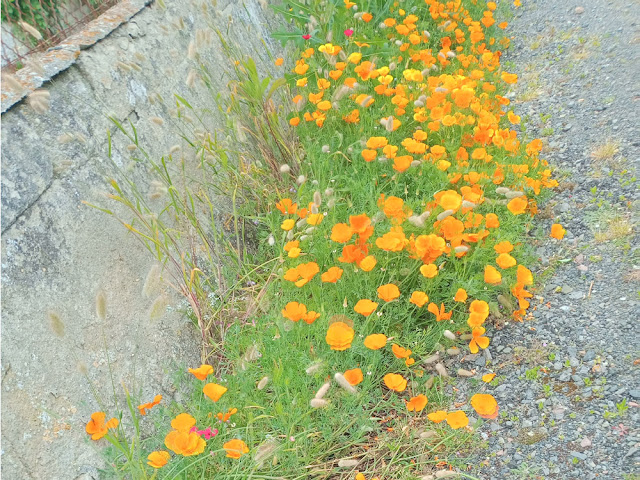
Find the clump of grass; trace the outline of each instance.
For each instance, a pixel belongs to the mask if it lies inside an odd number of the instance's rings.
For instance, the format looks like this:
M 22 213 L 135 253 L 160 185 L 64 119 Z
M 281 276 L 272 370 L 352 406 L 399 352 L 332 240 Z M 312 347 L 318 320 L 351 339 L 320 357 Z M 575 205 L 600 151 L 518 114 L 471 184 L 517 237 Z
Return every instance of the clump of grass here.
M 417 1 L 401 10 L 355 11 L 354 4 L 313 1 L 290 9 L 274 7 L 294 24 L 294 34 L 280 33 L 280 39 L 292 38 L 302 49 L 279 78 L 261 77 L 254 61 L 238 54 L 218 32 L 234 71 L 228 98 L 215 97 L 217 108 L 227 115 L 224 132 L 191 131 L 188 140 L 157 161 L 145 152 L 134 127 L 115 123 L 135 161 L 146 164 L 155 178 L 148 196 L 126 174 L 113 181 L 111 198 L 127 207 L 136 221 L 121 220 L 165 266 L 169 284 L 186 298 L 203 340 L 203 366 L 189 369 L 193 394 L 184 405 L 141 403 L 139 416 L 131 397 L 126 397 L 135 433 L 132 440 L 120 429 L 96 427 L 114 445 L 116 470 L 134 469 L 136 478 L 287 478 L 352 479 L 357 474 L 403 480 L 449 468 L 464 469 L 474 443 L 475 418 L 495 419 L 500 409 L 491 394 L 475 395 L 460 405 L 444 393 L 451 378 L 435 353 L 469 348 L 473 354 L 489 346 L 488 321 L 506 317 L 522 320 L 527 313 L 534 275 L 525 266 L 531 255 L 521 246 L 543 191 L 556 186 L 538 140 L 522 143 L 511 126 L 521 122 L 504 96 L 518 76 L 498 69 L 500 55 L 488 49 L 477 59 L 477 43 L 496 35 L 491 8 L 468 1 L 459 12 L 475 26 L 452 41 L 451 20 L 434 18 L 426 4 Z M 171 119 L 194 124 L 204 115 L 178 95 Z M 158 419 L 158 435 L 140 438 L 139 424 Z M 214 91 L 213 77 L 205 66 L 198 69 L 201 80 Z M 226 198 L 231 215 L 216 212 L 216 199 Z
M 606 163 L 612 161 L 619 151 L 620 146 L 618 142 L 612 139 L 608 139 L 605 143 L 599 145 L 591 152 L 591 156 L 595 161 L 600 162 L 604 162 Z

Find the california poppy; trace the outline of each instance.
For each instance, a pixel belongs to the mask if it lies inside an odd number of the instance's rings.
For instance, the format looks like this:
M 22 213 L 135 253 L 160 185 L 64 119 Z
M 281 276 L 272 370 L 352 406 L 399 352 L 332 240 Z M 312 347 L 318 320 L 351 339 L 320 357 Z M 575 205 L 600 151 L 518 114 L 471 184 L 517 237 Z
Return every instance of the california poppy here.
M 400 292 L 397 286 L 393 284 L 387 284 L 380 286 L 377 290 L 379 298 L 387 302 L 389 302 L 399 297 L 400 296 Z
M 366 337 L 364 341 L 364 346 L 372 350 L 377 350 L 382 348 L 386 345 L 387 341 L 387 337 L 382 334 L 371 334 Z
M 426 406 L 428 402 L 428 398 L 423 394 L 419 394 L 419 395 L 415 397 L 411 397 L 411 399 L 406 403 L 408 411 L 412 411 L 419 412 L 423 410 Z
M 109 419 L 111 420 L 105 422 L 106 416 L 104 412 L 96 412 L 91 415 L 91 420 L 87 423 L 86 428 L 86 432 L 91 435 L 92 440 L 98 440 L 102 438 L 107 434 L 109 429 L 116 429 L 119 423 L 119 420 L 115 418 Z
M 436 316 L 436 321 L 449 320 L 453 313 L 453 311 L 445 312 L 445 307 L 443 302 L 439 307 L 434 303 L 430 303 L 428 306 L 428 311 Z
M 245 442 L 239 439 L 232 439 L 224 444 L 223 447 L 226 452 L 226 457 L 235 459 L 239 459 L 243 455 L 249 452 L 249 449 Z
M 488 394 L 476 394 L 471 397 L 470 402 L 471 405 L 480 417 L 487 419 L 495 419 L 498 415 L 499 407 L 496 400 L 492 395 Z
M 335 322 L 330 325 L 326 335 L 325 340 L 332 350 L 341 351 L 349 349 L 353 340 L 355 334 L 354 330 L 350 326 L 343 322 Z
M 427 294 L 425 292 L 421 291 L 414 291 L 411 296 L 409 302 L 410 300 L 410 303 L 414 304 L 419 307 L 422 307 L 428 302 L 429 298 Z
M 397 392 L 401 392 L 405 390 L 407 385 L 407 380 L 398 374 L 390 373 L 385 375 L 383 379 L 385 384 L 389 389 Z
M 214 370 L 212 366 L 203 364 L 199 368 L 195 369 L 193 369 L 189 368 L 189 373 L 193 374 L 196 378 L 200 380 L 204 380 L 206 379 L 208 375 L 213 374 Z
M 462 428 L 468 425 L 469 421 L 467 416 L 464 411 L 456 411 L 447 414 L 446 420 L 448 425 L 453 429 L 457 429 Z
M 167 464 L 170 459 L 170 454 L 165 451 L 155 451 L 151 453 L 147 456 L 148 461 L 147 464 L 156 469 L 160 468 Z
M 162 395 L 156 395 L 153 401 L 138 406 L 139 411 L 142 416 L 146 416 L 147 410 L 149 410 L 160 403 L 162 399 Z
M 367 299 L 360 299 L 354 307 L 354 311 L 366 317 L 372 314 L 376 310 L 378 303 L 372 301 Z
M 213 383 L 207 383 L 203 388 L 203 393 L 208 397 L 216 403 L 228 389 L 226 387 Z
M 350 385 L 355 386 L 363 381 L 363 374 L 360 368 L 356 368 L 349 370 L 345 371 L 343 375 L 344 377 Z
M 552 225 L 551 230 L 550 237 L 555 239 L 562 240 L 566 232 L 566 231 L 562 226 L 561 224 L 556 223 Z

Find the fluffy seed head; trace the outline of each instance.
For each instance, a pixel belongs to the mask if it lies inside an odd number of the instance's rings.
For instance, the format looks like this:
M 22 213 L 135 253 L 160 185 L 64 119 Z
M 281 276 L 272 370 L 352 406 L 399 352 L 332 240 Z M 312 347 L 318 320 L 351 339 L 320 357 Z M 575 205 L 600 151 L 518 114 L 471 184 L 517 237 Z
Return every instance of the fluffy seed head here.
M 47 313 L 50 326 L 54 334 L 59 338 L 64 338 L 65 334 L 65 327 L 64 323 L 56 313 L 52 311 Z
M 103 291 L 99 291 L 96 296 L 95 302 L 96 310 L 96 314 L 99 319 L 103 321 L 106 319 L 107 312 L 106 303 L 106 297 Z
M 356 388 L 349 383 L 343 375 L 342 373 L 335 373 L 334 377 L 337 383 L 344 389 L 348 392 L 353 394 L 357 393 L 357 392 Z

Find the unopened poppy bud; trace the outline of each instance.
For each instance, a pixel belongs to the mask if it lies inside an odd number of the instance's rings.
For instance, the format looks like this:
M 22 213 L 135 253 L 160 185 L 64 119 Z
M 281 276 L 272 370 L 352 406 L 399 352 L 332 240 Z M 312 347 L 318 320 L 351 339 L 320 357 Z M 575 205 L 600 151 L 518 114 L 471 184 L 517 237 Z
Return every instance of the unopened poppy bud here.
M 437 220 L 439 221 L 443 220 L 448 217 L 454 214 L 455 212 L 452 210 L 445 210 L 437 216 Z
M 268 245 L 270 246 L 274 246 L 275 244 L 275 239 L 273 235 L 270 235 L 268 238 Z
M 344 376 L 340 373 L 335 373 L 334 377 L 337 383 L 344 389 L 348 392 L 353 394 L 357 393 L 357 391 L 355 387 L 350 384 Z
M 315 398 L 311 399 L 310 404 L 312 408 L 321 408 L 325 407 L 329 405 L 329 401 L 322 399 Z
M 291 168 L 286 164 L 282 164 L 279 169 L 282 174 L 286 174 L 290 172 L 291 170 Z
M 258 391 L 259 390 L 263 390 L 265 388 L 269 381 L 269 377 L 268 376 L 264 376 L 259 382 L 257 386 Z
M 465 200 L 463 200 L 462 205 L 462 207 L 466 208 L 470 208 L 472 209 L 476 207 L 476 204 L 472 202 Z
M 520 197 L 524 196 L 524 193 L 522 192 L 514 191 L 510 191 L 505 194 L 506 198 L 511 199 Z
M 322 198 L 320 193 L 319 191 L 315 191 L 314 194 L 313 199 L 316 206 L 320 207 L 322 202 Z
M 298 185 L 302 185 L 306 180 L 306 177 L 304 175 L 300 175 L 297 179 L 296 181 Z
M 322 152 L 326 154 L 326 153 L 330 153 L 330 149 L 329 145 L 323 145 L 321 149 Z
M 452 332 L 449 330 L 445 330 L 443 333 L 443 335 L 447 338 L 451 340 L 455 340 L 456 339 L 456 335 Z
M 496 189 L 496 193 L 501 195 L 505 195 L 506 194 L 510 191 L 508 188 L 504 187 L 499 187 L 497 188 Z
M 325 382 L 327 383 L 323 384 L 316 394 L 314 398 L 320 399 L 324 397 L 328 391 L 331 385 L 331 383 L 329 382 Z

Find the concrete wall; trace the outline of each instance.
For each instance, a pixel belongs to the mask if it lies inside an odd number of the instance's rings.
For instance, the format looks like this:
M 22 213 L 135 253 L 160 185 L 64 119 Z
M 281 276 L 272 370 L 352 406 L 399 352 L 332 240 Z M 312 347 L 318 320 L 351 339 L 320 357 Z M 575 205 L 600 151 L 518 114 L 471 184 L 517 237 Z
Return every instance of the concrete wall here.
M 82 51 L 68 68 L 43 86 L 50 92 L 50 109 L 40 115 L 23 100 L 2 114 L 2 477 L 9 479 L 94 479 L 102 462 L 98 451 L 83 430 L 92 412 L 100 409 L 81 371 L 86 367 L 88 377 L 109 406 L 111 397 L 108 362 L 113 366 L 116 383 L 141 388 L 145 402 L 160 392 L 168 401 L 181 399 L 171 383 L 171 370 L 199 364 L 199 340 L 187 318 L 173 310 L 154 322 L 147 317 L 153 299 L 142 295 L 142 285 L 153 262 L 148 252 L 114 218 L 83 205 L 82 200 L 107 205 L 105 178 L 110 169 L 106 160 L 106 131 L 113 131 L 116 154 L 127 165 L 127 143 L 103 114 L 107 112 L 136 125 L 144 144 L 157 159 L 180 140 L 166 122 L 164 128 L 149 121 L 154 115 L 168 119 L 167 106 L 149 103 L 149 96 L 158 93 L 170 104 L 173 93 L 179 93 L 198 108 L 214 106 L 201 82 L 189 89 L 184 82 L 195 63 L 187 58 L 187 50 L 198 29 L 230 28 L 228 38 L 265 68 L 271 64 L 262 43 L 263 37 L 274 52 L 278 47 L 267 34 L 278 20 L 256 0 L 199 2 L 165 0 L 166 10 L 153 2 L 91 48 Z M 220 73 L 229 67 L 215 34 L 212 43 L 198 51 L 202 61 Z M 55 312 L 66 326 L 63 340 L 52 334 L 47 312 Z M 107 318 L 101 321 L 95 313 L 94 297 L 99 290 L 107 297 Z M 220 91 L 225 90 L 226 79 L 220 74 Z M 225 127 L 222 122 L 208 126 L 212 130 Z M 122 67 L 133 62 L 141 69 Z

